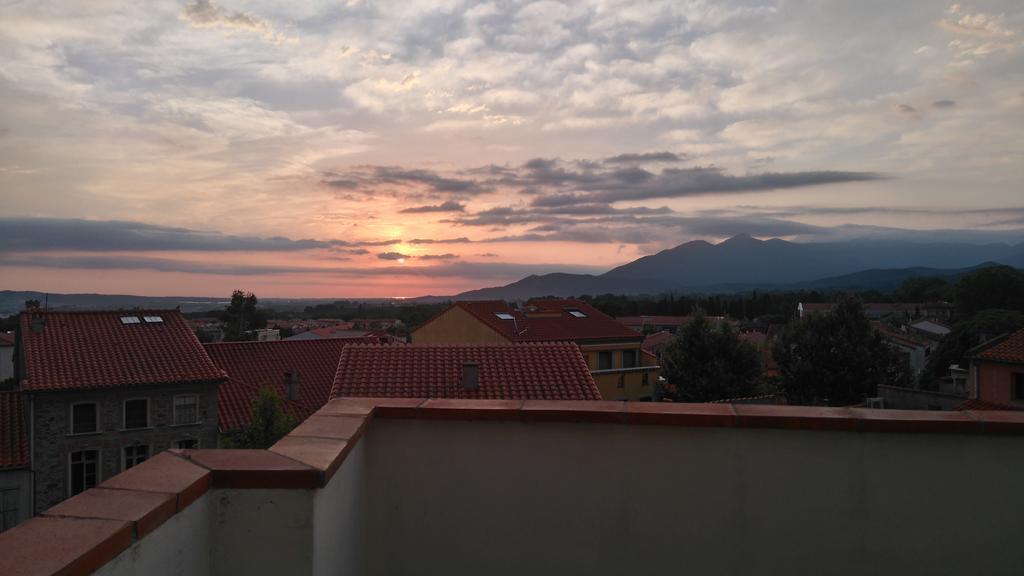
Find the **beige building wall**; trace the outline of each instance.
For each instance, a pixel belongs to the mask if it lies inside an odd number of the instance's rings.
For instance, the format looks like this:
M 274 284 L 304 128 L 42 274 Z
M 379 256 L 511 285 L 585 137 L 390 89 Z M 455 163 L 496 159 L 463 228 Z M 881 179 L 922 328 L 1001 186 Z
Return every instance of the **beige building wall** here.
M 424 324 L 412 332 L 410 336 L 412 343 L 443 344 L 472 343 L 508 343 L 509 340 L 460 307 L 453 306 L 434 319 Z

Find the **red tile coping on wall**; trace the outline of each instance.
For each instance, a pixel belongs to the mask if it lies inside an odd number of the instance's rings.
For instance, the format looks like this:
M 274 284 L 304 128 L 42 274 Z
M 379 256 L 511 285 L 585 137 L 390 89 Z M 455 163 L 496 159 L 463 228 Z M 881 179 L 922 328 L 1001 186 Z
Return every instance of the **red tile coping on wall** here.
M 36 517 L 0 534 L 0 574 L 24 576 L 73 576 L 90 574 L 112 560 L 132 544 L 132 527 L 129 522 L 114 520 L 48 517 Z
M 313 489 L 321 486 L 322 476 L 321 472 L 294 459 L 266 450 L 230 449 L 190 449 L 186 450 L 171 450 L 187 460 L 210 470 L 213 488 L 230 488 L 251 489 L 255 488 L 276 489 Z
M 176 499 L 176 511 L 182 511 L 210 488 L 211 475 L 209 470 L 195 465 L 169 452 L 162 452 L 140 464 L 110 478 L 100 484 L 99 488 L 106 488 L 152 492 L 175 495 Z
M 335 398 L 317 414 L 350 415 L 367 415 L 372 417 L 433 419 L 585 422 L 706 427 L 736 427 L 909 433 L 971 433 L 1024 434 L 1024 412 L 976 411 L 942 411 L 879 410 L 860 408 L 798 406 L 620 402 L 616 401 L 557 401 L 533 400 L 515 401 L 452 400 L 447 399 Z
M 96 488 L 81 493 L 55 505 L 45 512 L 43 516 L 118 520 L 132 523 L 137 538 L 141 538 L 162 524 L 176 513 L 176 495 L 118 489 Z

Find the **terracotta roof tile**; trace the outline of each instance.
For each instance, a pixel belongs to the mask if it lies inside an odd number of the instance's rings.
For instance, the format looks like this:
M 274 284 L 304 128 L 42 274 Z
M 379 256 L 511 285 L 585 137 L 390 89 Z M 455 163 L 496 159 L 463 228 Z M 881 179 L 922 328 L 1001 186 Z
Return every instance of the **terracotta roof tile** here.
M 976 353 L 973 357 L 977 359 L 1014 363 L 1024 363 L 1024 328 L 1003 338 L 995 340 L 993 344 Z
M 515 309 L 503 301 L 460 301 L 452 305 L 462 308 L 510 340 L 516 342 L 599 340 L 641 340 L 643 336 L 581 300 L 567 299 L 532 300 L 526 307 Z M 511 315 L 515 320 L 498 318 L 498 314 Z
M 599 400 L 601 397 L 579 348 L 573 343 L 529 343 L 525 344 L 451 345 L 352 345 L 342 352 L 331 397 L 392 397 L 413 398 Z M 464 364 L 478 364 L 479 388 L 466 390 L 461 383 Z
M 228 374 L 230 380 L 220 386 L 218 401 L 220 430 L 234 430 L 251 422 L 252 402 L 261 387 L 272 387 L 284 400 L 284 410 L 300 421 L 320 408 L 329 400 L 341 352 L 347 345 L 355 343 L 377 343 L 375 338 L 357 339 L 323 339 L 218 343 L 207 344 L 203 347 L 216 365 Z M 293 402 L 288 400 L 285 385 L 285 372 L 299 375 L 299 398 Z
M 24 413 L 24 406 L 21 393 L 17 391 L 5 391 L 0 393 L 0 470 L 27 467 L 29 463 L 29 454 L 28 437 Z
M 26 391 L 59 390 L 116 387 L 151 384 L 224 380 L 224 373 L 213 364 L 180 313 L 175 310 L 131 310 L 94 312 L 23 312 L 20 318 L 21 338 L 24 346 L 26 374 L 22 382 L 22 389 Z M 135 318 L 137 322 L 125 324 L 121 318 Z M 161 321 L 144 321 L 145 317 L 159 317 Z

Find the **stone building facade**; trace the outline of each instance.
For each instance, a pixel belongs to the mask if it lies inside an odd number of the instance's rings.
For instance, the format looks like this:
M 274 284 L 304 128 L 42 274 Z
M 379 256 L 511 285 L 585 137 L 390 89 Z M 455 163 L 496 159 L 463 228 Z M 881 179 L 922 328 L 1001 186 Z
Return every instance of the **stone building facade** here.
M 48 311 L 34 309 L 21 314 L 18 329 L 16 363 L 17 392 L 23 399 L 27 421 L 29 466 L 33 476 L 32 509 L 37 514 L 71 496 L 100 484 L 104 480 L 169 448 L 212 448 L 218 445 L 218 390 L 228 376 L 210 359 L 178 310 Z
M 30 394 L 28 401 L 32 415 L 32 456 L 35 490 L 35 512 L 39 513 L 79 491 L 83 486 L 76 486 L 72 475 L 91 475 L 92 458 L 90 453 L 95 452 L 95 478 L 79 478 L 80 485 L 94 485 L 168 448 L 215 448 L 218 444 L 218 381 L 192 383 L 139 386 L 93 390 L 59 391 Z M 72 433 L 73 406 L 95 404 L 99 416 L 95 432 Z M 125 402 L 143 400 L 147 403 L 148 416 L 145 428 L 126 428 Z M 176 424 L 175 398 L 179 404 Z M 187 416 L 195 411 L 195 418 Z

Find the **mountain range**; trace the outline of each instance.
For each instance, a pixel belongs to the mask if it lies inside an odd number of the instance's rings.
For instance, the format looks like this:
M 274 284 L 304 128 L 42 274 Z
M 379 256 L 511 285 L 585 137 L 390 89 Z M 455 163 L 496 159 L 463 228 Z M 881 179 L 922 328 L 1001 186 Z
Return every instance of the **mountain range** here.
M 530 276 L 504 286 L 474 290 L 455 295 L 457 299 L 492 299 L 521 300 L 539 296 L 564 296 L 607 293 L 630 294 L 654 294 L 666 292 L 735 292 L 756 289 L 892 289 L 911 276 L 936 276 L 954 278 L 984 265 L 1005 264 L 1024 269 L 1024 244 L 917 243 L 899 240 L 858 240 L 824 243 L 795 243 L 778 239 L 760 240 L 747 235 L 739 235 L 717 244 L 700 241 L 692 241 L 625 264 L 599 275 L 556 273 Z
M 980 267 L 1002 264 L 1024 269 L 1024 244 L 917 243 L 899 240 L 856 240 L 826 243 L 795 243 L 778 239 L 760 240 L 747 235 L 739 235 L 717 244 L 700 241 L 689 242 L 633 261 L 598 275 L 559 273 L 532 275 L 504 286 L 484 288 L 447 296 L 425 296 L 404 301 L 410 303 L 430 303 L 455 299 L 472 300 L 494 299 L 521 300 L 542 296 L 561 297 L 610 293 L 634 295 L 670 292 L 683 293 L 732 293 L 753 290 L 892 290 L 907 278 L 918 276 L 938 276 L 951 281 Z M 0 291 L 0 317 L 19 312 L 27 299 L 38 299 L 51 307 L 68 309 L 163 308 L 179 307 L 185 312 L 222 308 L 227 303 L 223 297 L 152 297 L 127 295 L 59 294 L 23 291 Z M 261 305 L 277 309 L 301 309 L 306 306 L 332 302 L 341 298 L 260 298 Z M 388 299 L 360 299 L 368 301 L 383 301 Z

